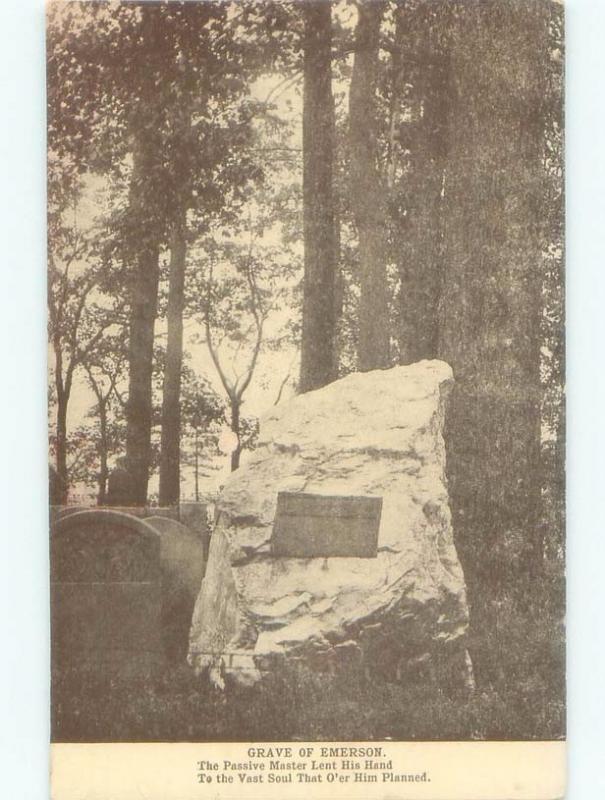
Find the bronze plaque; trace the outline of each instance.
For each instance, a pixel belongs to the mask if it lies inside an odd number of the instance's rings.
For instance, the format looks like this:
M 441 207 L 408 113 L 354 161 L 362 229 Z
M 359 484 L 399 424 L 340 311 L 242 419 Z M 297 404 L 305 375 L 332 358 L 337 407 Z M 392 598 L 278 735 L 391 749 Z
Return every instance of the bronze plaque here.
M 378 537 L 383 498 L 371 496 L 329 496 L 307 493 L 279 492 L 272 541 L 272 551 L 275 556 L 299 558 L 328 557 L 376 557 Z

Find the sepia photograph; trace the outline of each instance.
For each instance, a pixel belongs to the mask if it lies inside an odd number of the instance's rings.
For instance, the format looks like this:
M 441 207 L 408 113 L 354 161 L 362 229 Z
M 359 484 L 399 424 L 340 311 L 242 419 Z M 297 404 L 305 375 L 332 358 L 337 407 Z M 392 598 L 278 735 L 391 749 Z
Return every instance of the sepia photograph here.
M 279 758 L 269 743 L 350 743 L 334 756 L 339 768 L 392 792 L 395 784 L 431 779 L 393 771 L 382 742 L 563 742 L 566 734 L 565 657 L 564 8 L 558 0 L 204 0 L 157 2 L 51 0 L 46 9 L 48 277 L 48 386 L 51 654 L 51 741 L 58 743 L 256 743 L 251 759 Z

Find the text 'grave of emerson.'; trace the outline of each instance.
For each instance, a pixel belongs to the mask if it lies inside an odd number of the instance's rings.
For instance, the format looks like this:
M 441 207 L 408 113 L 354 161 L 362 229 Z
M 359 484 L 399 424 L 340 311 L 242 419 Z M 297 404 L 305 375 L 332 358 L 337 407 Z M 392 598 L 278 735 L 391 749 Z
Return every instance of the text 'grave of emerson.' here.
M 388 748 L 383 746 L 298 746 L 267 746 L 248 748 L 245 759 L 237 761 L 229 759 L 205 759 L 197 762 L 197 776 L 199 784 L 236 784 L 243 785 L 309 783 L 425 783 L 431 780 L 427 771 L 410 764 L 404 764 L 390 754 Z

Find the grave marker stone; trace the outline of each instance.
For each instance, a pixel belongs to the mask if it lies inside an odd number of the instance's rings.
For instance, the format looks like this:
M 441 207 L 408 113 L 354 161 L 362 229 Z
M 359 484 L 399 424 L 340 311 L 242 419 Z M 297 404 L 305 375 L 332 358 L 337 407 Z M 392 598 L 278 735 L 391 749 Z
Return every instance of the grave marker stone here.
M 162 577 L 162 621 L 163 639 L 166 651 L 172 657 L 185 659 L 187 652 L 189 631 L 194 607 L 204 573 L 205 564 L 203 540 L 181 523 L 165 517 L 150 517 L 145 521 L 157 531 L 160 537 L 160 561 Z
M 55 520 L 51 530 L 51 601 L 53 665 L 59 667 L 82 665 L 103 670 L 110 666 L 134 672 L 162 660 L 160 540 L 154 528 L 141 520 L 120 512 L 97 509 L 67 515 Z
M 191 531 L 200 538 L 203 544 L 204 552 L 204 559 L 207 560 L 209 548 L 210 528 L 208 519 L 207 504 L 202 502 L 181 502 L 178 508 L 178 519 Z

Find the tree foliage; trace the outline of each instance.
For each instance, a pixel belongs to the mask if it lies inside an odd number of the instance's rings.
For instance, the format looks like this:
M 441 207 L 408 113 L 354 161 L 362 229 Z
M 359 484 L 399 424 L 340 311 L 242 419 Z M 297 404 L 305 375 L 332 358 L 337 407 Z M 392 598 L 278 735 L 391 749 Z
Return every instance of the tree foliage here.
M 494 580 L 494 561 L 527 565 L 527 572 L 561 549 L 563 436 L 562 151 L 561 89 L 562 15 L 557 3 L 504 0 L 484 2 L 361 2 L 355 3 L 56 3 L 49 9 L 49 294 L 54 404 L 61 409 L 52 447 L 65 452 L 69 436 L 67 407 L 73 383 L 90 385 L 95 441 L 99 442 L 103 404 L 139 475 L 135 501 L 144 502 L 147 477 L 163 459 L 171 483 L 167 503 L 179 498 L 178 465 L 196 459 L 217 465 L 221 425 L 230 425 L 237 439 L 231 465 L 238 466 L 242 446 L 254 441 L 253 397 L 264 391 L 268 407 L 295 389 L 306 390 L 345 373 L 441 356 L 452 363 L 457 382 L 448 423 L 448 467 L 458 542 L 479 587 Z M 216 410 L 212 420 L 193 425 L 197 402 Z M 301 359 L 313 382 L 297 380 Z M 110 445 L 109 464 L 121 449 Z M 311 331 L 320 345 L 307 348 Z

